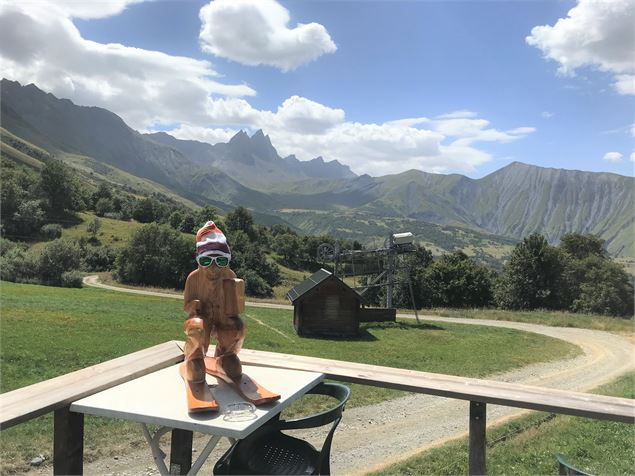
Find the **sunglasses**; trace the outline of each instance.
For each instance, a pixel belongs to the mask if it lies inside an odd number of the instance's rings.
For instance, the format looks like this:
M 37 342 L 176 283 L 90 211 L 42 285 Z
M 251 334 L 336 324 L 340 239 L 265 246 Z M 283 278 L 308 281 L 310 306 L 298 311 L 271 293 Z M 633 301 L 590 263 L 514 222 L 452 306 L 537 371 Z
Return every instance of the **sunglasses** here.
M 201 257 L 197 257 L 196 260 L 199 265 L 203 267 L 207 267 L 211 266 L 214 261 L 217 266 L 223 268 L 228 266 L 230 259 L 224 256 L 203 256 Z

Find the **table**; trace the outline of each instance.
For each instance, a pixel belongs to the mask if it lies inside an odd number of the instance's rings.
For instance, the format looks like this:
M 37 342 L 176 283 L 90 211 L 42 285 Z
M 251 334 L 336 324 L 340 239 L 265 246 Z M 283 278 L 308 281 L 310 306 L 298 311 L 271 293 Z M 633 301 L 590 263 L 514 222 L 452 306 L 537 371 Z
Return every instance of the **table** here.
M 149 444 L 156 464 L 162 474 L 170 474 L 164 461 L 165 455 L 159 446 L 159 440 L 167 431 L 174 430 L 194 431 L 213 435 L 187 474 L 196 474 L 220 439 L 224 437 L 234 440 L 243 439 L 323 380 L 324 375 L 320 373 L 244 365 L 243 372 L 268 389 L 282 394 L 278 401 L 258 406 L 251 420 L 239 421 L 229 421 L 222 412 L 229 404 L 244 401 L 228 384 L 208 375 L 207 380 L 220 407 L 220 412 L 189 414 L 187 408 L 184 383 L 178 371 L 178 365 L 174 365 L 76 401 L 69 407 L 72 412 L 122 419 L 140 423 L 145 437 Z M 147 424 L 161 425 L 153 436 L 148 429 Z M 191 461 L 191 435 L 189 447 Z M 176 455 L 174 446 L 171 455 Z

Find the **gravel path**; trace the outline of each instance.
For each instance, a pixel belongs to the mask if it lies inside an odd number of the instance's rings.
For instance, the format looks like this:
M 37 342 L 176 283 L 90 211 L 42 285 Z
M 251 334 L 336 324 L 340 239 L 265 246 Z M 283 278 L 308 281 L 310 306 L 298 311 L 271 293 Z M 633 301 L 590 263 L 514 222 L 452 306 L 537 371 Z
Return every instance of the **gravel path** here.
M 359 474 L 391 464 L 427 448 L 466 434 L 468 426 L 468 402 L 424 395 L 409 395 L 399 399 L 370 406 L 347 410 L 334 438 L 331 467 L 333 474 Z M 635 346 L 628 340 L 612 333 L 583 329 L 561 328 L 510 322 L 424 316 L 425 321 L 447 322 L 510 328 L 541 334 L 571 342 L 582 349 L 583 355 L 572 359 L 533 365 L 520 369 L 491 376 L 490 380 L 510 382 L 553 388 L 585 391 L 609 381 L 635 368 Z M 85 474 L 105 474 L 118 475 L 157 474 L 149 450 L 145 449 L 85 464 Z M 524 410 L 488 404 L 488 425 L 522 414 Z M 228 447 L 227 442 L 221 442 L 209 460 L 214 462 Z M 321 443 L 322 433 L 304 432 L 301 437 Z M 200 451 L 204 443 L 204 438 L 196 438 L 194 446 Z M 212 462 L 203 467 L 201 474 L 211 474 Z M 50 474 L 52 469 L 33 470 L 30 474 Z M 407 314 L 398 317 L 413 317 Z

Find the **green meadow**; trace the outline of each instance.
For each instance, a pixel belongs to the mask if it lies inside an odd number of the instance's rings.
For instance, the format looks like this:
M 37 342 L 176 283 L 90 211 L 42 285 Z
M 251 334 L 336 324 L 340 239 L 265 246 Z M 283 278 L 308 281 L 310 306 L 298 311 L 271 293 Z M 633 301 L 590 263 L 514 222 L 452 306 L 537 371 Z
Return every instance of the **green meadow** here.
M 0 333 L 1 391 L 5 392 L 173 339 L 182 340 L 183 303 L 176 299 L 134 295 L 92 288 L 68 289 L 2 282 L 0 286 L 2 319 Z M 559 340 L 513 330 L 459 325 L 451 323 L 417 324 L 411 320 L 365 326 L 360 336 L 352 340 L 299 338 L 292 329 L 292 311 L 249 307 L 243 316 L 249 330 L 244 347 L 250 348 L 464 376 L 481 377 L 538 362 L 578 355 L 578 348 Z M 30 459 L 40 453 L 50 456 L 52 451 L 52 417 L 47 415 L 1 432 L 2 474 L 23 470 Z M 143 444 L 138 429 L 135 425 L 97 418 L 86 418 L 86 461 L 105 455 L 120 446 Z M 350 406 L 364 405 L 403 395 L 397 391 L 352 385 L 353 393 Z

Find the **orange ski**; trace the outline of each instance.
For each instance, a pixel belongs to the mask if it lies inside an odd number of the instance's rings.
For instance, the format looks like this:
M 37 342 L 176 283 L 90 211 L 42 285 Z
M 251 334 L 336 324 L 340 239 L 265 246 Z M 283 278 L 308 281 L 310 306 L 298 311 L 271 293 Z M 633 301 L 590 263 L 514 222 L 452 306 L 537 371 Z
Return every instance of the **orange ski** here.
M 219 405 L 215 400 L 211 391 L 205 381 L 199 382 L 191 382 L 186 379 L 186 366 L 185 362 L 179 365 L 179 372 L 185 383 L 188 409 L 189 413 L 195 413 L 219 410 Z
M 247 375 L 243 373 L 234 378 L 230 377 L 220 365 L 217 357 L 205 357 L 205 365 L 207 373 L 220 379 L 231 385 L 245 400 L 256 405 L 260 405 L 280 399 L 280 394 L 276 394 L 261 386 Z

